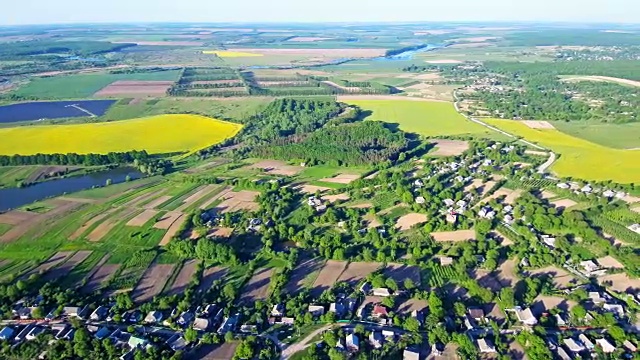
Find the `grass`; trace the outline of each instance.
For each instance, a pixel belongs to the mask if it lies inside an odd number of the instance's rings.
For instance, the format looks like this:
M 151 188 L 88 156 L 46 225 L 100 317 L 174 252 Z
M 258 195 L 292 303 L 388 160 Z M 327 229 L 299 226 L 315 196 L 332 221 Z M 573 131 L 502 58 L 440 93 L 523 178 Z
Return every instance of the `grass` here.
M 249 57 L 262 57 L 263 55 L 264 54 L 259 54 L 246 52 L 228 51 L 221 51 L 215 50 L 217 51 L 203 51 L 203 54 L 206 54 L 215 55 L 221 58 L 228 58 Z
M 619 149 L 629 149 L 640 148 L 640 123 L 616 124 L 581 122 L 553 122 L 554 127 L 563 132 L 576 137 L 581 138 L 594 143 L 608 147 Z
M 92 96 L 96 92 L 115 81 L 124 80 L 155 81 L 177 81 L 180 75 L 180 70 L 171 70 L 169 71 L 163 71 L 144 73 L 122 74 L 110 74 L 106 73 L 98 74 L 80 74 L 60 76 L 36 78 L 32 80 L 27 84 L 19 88 L 13 93 L 19 96 L 30 97 L 34 97 L 46 99 L 83 98 Z
M 6 233 L 6 232 L 12 228 L 12 225 L 5 224 L 1 224 L 0 222 L 0 235 L 2 235 Z
M 134 150 L 145 150 L 151 154 L 182 152 L 192 152 L 215 144 L 234 136 L 241 129 L 241 125 L 197 115 L 160 115 L 151 117 L 115 122 L 88 124 L 34 126 L 0 129 L 0 138 L 5 139 L 0 144 L 0 155 L 13 155 L 17 153 L 24 155 L 60 153 L 76 153 L 83 154 L 92 153 L 105 154 L 111 152 L 122 152 Z
M 487 137 L 494 135 L 491 131 L 482 126 L 468 120 L 456 112 L 452 103 L 442 102 L 416 101 L 400 100 L 359 100 L 347 101 L 351 104 L 359 106 L 363 111 L 372 113 L 365 119 L 398 124 L 401 130 L 425 136 L 440 136 L 465 135 Z
M 98 188 L 90 189 L 82 191 L 67 195 L 67 196 L 72 197 L 92 199 L 104 199 L 112 197 L 122 193 L 133 187 L 138 186 L 143 187 L 152 185 L 160 181 L 158 177 L 150 177 L 127 182 L 120 183 Z
M 625 150 L 609 148 L 595 143 L 566 134 L 556 129 L 548 129 L 542 130 L 532 129 L 517 121 L 492 119 L 486 122 L 513 134 L 523 137 L 528 140 L 548 148 L 560 155 L 559 159 L 552 165 L 551 169 L 560 176 L 602 181 L 612 180 L 621 183 L 631 183 L 640 181 L 640 164 L 637 160 L 640 155 L 640 150 Z

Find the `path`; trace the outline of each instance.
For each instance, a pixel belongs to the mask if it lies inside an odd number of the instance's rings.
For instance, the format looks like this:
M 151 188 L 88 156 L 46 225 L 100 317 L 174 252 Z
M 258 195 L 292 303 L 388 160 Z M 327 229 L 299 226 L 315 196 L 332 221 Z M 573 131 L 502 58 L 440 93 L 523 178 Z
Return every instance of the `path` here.
M 548 149 L 520 138 L 512 134 L 497 128 L 486 123 L 476 118 L 466 115 L 460 111 L 458 102 L 459 103 L 460 99 L 458 95 L 458 89 L 453 91 L 454 99 L 455 99 L 454 104 L 455 110 L 460 114 L 469 120 L 511 138 L 516 139 L 521 142 L 536 149 L 545 151 L 549 151 L 549 159 L 545 163 L 540 166 L 537 171 L 541 174 L 545 173 L 548 168 L 555 162 L 556 158 L 556 154 Z
M 98 116 L 89 111 L 81 107 L 77 104 L 71 104 L 73 105 L 68 105 L 65 107 L 72 107 L 87 114 L 91 117 L 96 117 Z
M 303 339 L 296 343 L 282 348 L 281 359 L 284 360 L 289 359 L 293 355 L 298 352 L 302 351 L 309 347 L 314 342 L 311 342 L 312 339 L 321 333 L 332 328 L 336 324 L 330 324 L 314 331 L 307 336 Z M 339 326 L 344 326 L 348 324 L 339 324 Z

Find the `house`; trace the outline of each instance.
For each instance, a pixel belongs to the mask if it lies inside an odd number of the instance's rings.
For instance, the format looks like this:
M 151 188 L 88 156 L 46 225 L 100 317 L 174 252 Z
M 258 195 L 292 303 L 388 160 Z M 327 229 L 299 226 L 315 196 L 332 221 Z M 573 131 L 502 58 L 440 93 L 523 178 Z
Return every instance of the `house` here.
M 561 347 L 557 347 L 555 352 L 558 358 L 562 359 L 563 360 L 573 360 L 573 358 L 567 354 L 567 352 Z
M 446 216 L 446 221 L 450 223 L 454 224 L 457 222 L 457 218 L 458 216 L 456 213 L 448 212 Z
M 634 224 L 630 226 L 629 225 L 628 229 L 639 234 L 640 234 L 640 224 Z
M 607 303 L 603 305 L 603 309 L 608 312 L 612 313 L 619 318 L 620 318 L 624 317 L 625 313 L 624 307 L 622 305 L 616 304 L 609 304 Z
M 602 195 L 607 198 L 611 198 L 615 197 L 616 193 L 614 191 L 610 190 L 607 190 L 603 192 Z
M 446 199 L 445 198 L 444 203 L 446 207 L 451 207 L 455 204 L 454 200 L 450 199 Z
M 0 332 L 0 340 L 8 340 L 12 339 L 15 333 L 15 330 L 12 328 L 8 326 L 7 326 L 1 329 Z
M 599 265 L 598 265 L 594 262 L 591 260 L 587 260 L 589 261 L 584 261 L 580 262 L 580 266 L 584 269 L 584 274 L 588 276 L 592 273 L 600 269 Z
M 185 326 L 191 322 L 195 317 L 195 316 L 192 312 L 186 311 L 179 316 L 179 317 L 177 321 L 178 324 L 182 326 Z
M 59 340 L 62 339 L 71 339 L 73 336 L 75 331 L 74 330 L 69 324 L 55 324 L 51 326 L 52 333 L 53 332 L 54 333 L 54 337 Z
M 209 328 L 210 324 L 210 320 L 207 318 L 196 317 L 198 318 L 195 318 L 194 322 L 192 326 L 193 329 L 201 331 L 205 331 Z
M 520 322 L 521 322 L 526 325 L 533 326 L 535 326 L 538 322 L 537 318 L 534 316 L 530 308 L 522 309 L 518 307 L 515 312 L 516 316 Z
M 414 186 L 417 187 L 423 187 L 424 185 L 423 181 L 419 179 L 416 179 L 414 182 Z
M 490 207 L 486 206 L 479 211 L 478 216 L 482 218 L 491 219 L 492 219 L 496 216 L 496 212 Z
M 44 332 L 45 330 L 44 328 L 39 326 L 35 326 L 28 332 L 26 336 L 26 340 L 31 340 L 35 339 L 38 335 Z
M 418 204 L 425 204 L 426 201 L 424 197 L 420 196 L 416 198 L 415 201 Z
M 280 317 L 284 316 L 284 305 L 282 304 L 278 304 L 274 305 L 271 311 L 271 316 Z
M 382 330 L 382 334 L 385 339 L 394 339 L 396 335 L 396 333 L 392 330 Z
M 599 304 L 607 302 L 606 301 L 606 299 L 598 292 L 589 292 L 588 295 L 589 299 L 595 304 Z
M 504 207 L 502 211 L 504 214 L 508 214 L 512 213 L 514 209 L 513 207 L 514 206 L 508 205 Z
M 480 353 L 495 353 L 496 351 L 495 347 L 494 346 L 491 342 L 490 340 L 482 338 L 476 340 L 477 345 L 480 351 Z
M 340 302 L 333 302 L 335 303 L 331 303 L 330 306 L 329 312 L 337 313 L 335 314 L 339 316 L 340 316 L 344 314 L 346 309 L 344 305 Z
M 14 312 L 20 319 L 21 320 L 26 320 L 31 319 L 32 309 L 28 307 L 23 307 Z
M 387 308 L 383 305 L 379 304 L 375 304 L 372 312 L 372 316 L 377 318 L 386 317 L 388 316 L 388 312 Z
M 566 183 L 558 183 L 556 186 L 561 189 L 570 189 L 570 185 Z
M 505 223 L 508 225 L 513 225 L 515 221 L 514 217 L 512 215 L 508 214 L 504 216 L 503 221 Z
M 625 340 L 623 343 L 623 345 L 627 350 L 631 352 L 635 352 L 637 351 L 637 347 L 632 343 L 629 340 Z
M 445 266 L 454 264 L 453 263 L 453 258 L 446 256 L 442 256 L 437 259 L 439 259 L 440 265 Z
M 563 341 L 565 345 L 570 351 L 574 353 L 578 353 L 584 351 L 585 347 L 580 343 L 572 338 L 567 338 L 569 339 L 564 339 Z
M 477 308 L 470 308 L 469 310 L 468 308 L 468 313 L 469 317 L 478 323 L 484 323 L 485 321 L 485 314 L 483 309 Z
M 136 349 L 132 349 L 127 352 L 119 357 L 120 360 L 133 360 L 135 355 Z
M 593 348 L 595 347 L 594 345 L 588 337 L 584 334 L 580 334 L 579 336 L 578 334 L 578 340 L 589 350 L 595 349 Z
M 368 283 L 370 282 L 364 282 L 360 287 L 360 289 L 359 290 L 365 294 L 367 294 L 372 290 L 372 286 Z
M 420 358 L 420 353 L 414 350 L 406 349 L 403 352 L 403 360 L 419 360 Z
M 551 248 L 555 249 L 556 248 L 555 244 L 556 242 L 556 238 L 548 235 L 544 235 L 544 234 L 540 236 L 540 237 L 543 243 L 544 243 Z
M 355 352 L 359 351 L 359 339 L 357 335 L 353 334 L 349 334 L 346 338 L 346 348 L 350 351 Z
M 103 327 L 99 329 L 94 335 L 98 340 L 102 340 L 108 337 L 112 332 L 111 330 L 106 327 Z
M 606 339 L 602 338 L 603 339 L 598 339 L 596 340 L 596 344 L 601 348 L 604 353 L 612 353 L 616 351 L 616 347 L 614 346 L 609 342 Z
M 144 319 L 144 322 L 147 323 L 157 323 L 163 320 L 163 316 L 162 312 L 158 311 L 150 311 L 146 316 Z
M 324 314 L 325 312 L 324 306 L 314 305 L 309 305 L 308 310 L 308 312 L 312 314 L 314 316 L 320 316 Z
M 257 334 L 257 327 L 256 325 L 252 325 L 244 324 L 246 325 L 241 325 L 240 330 L 240 332 L 245 333 L 253 334 Z
M 381 348 L 383 343 L 384 339 L 381 333 L 377 331 L 372 331 L 369 337 L 369 343 L 376 349 L 377 349 Z
M 30 323 L 27 325 L 16 335 L 15 340 L 17 342 L 19 342 L 25 340 L 27 336 L 35 326 L 35 324 L 31 323 Z
M 339 338 L 336 343 L 335 348 L 340 351 L 346 351 L 346 348 L 343 339 Z
M 85 306 L 84 308 L 76 307 L 64 307 L 62 312 L 63 316 L 70 317 L 74 317 L 78 318 L 83 319 L 85 318 L 88 311 L 88 308 Z
M 93 321 L 100 321 L 104 319 L 108 314 L 109 310 L 110 309 L 104 306 L 99 306 L 91 313 L 90 318 Z
M 580 191 L 586 194 L 592 193 L 593 189 L 590 185 L 586 185 L 580 189 Z
M 374 296 L 387 297 L 392 295 L 392 292 L 387 288 L 374 288 L 373 290 L 373 294 Z
M 294 325 L 295 321 L 295 319 L 290 317 L 282 317 L 279 323 L 280 324 L 292 326 Z
M 225 318 L 222 324 L 218 330 L 219 335 L 223 335 L 227 333 L 227 332 L 231 332 L 235 330 L 240 319 L 240 313 L 236 313 L 235 315 Z
M 167 345 L 174 351 L 176 351 L 183 350 L 187 345 L 185 338 L 178 334 L 176 334 L 167 340 Z

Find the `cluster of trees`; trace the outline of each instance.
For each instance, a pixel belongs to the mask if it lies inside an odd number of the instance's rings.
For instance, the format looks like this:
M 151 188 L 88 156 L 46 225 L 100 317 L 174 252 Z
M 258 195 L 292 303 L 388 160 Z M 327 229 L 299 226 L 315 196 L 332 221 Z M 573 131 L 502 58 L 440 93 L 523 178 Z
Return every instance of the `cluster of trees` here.
M 397 159 L 399 154 L 407 148 L 408 142 L 402 132 L 394 132 L 386 128 L 382 122 L 364 122 L 360 123 L 322 129 L 307 135 L 295 135 L 275 141 L 267 146 L 261 146 L 254 149 L 253 153 L 258 157 L 281 159 L 305 159 L 309 164 L 324 163 L 339 165 L 354 165 L 373 164 L 384 161 Z
M 125 48 L 135 46 L 137 44 L 116 44 L 108 42 L 98 41 L 56 41 L 44 40 L 42 41 L 29 41 L 5 43 L 0 50 L 0 59 L 7 60 L 13 60 L 24 59 L 25 56 L 35 55 L 68 53 L 79 56 L 83 56 L 118 51 Z
M 0 156 L 0 166 L 44 165 L 72 165 L 95 166 L 115 164 L 125 164 L 132 163 L 137 160 L 142 163 L 147 161 L 151 158 L 146 151 L 137 151 L 133 151 L 117 153 L 113 152 L 104 155 L 98 154 L 78 154 L 74 153 L 62 154 L 47 154 L 25 155 L 14 155 L 10 156 L 4 155 Z
M 196 242 L 189 240 L 174 240 L 167 245 L 167 251 L 168 251 L 183 259 L 189 259 L 196 258 L 209 263 L 216 263 L 225 264 L 233 266 L 239 263 L 238 257 L 235 251 L 231 246 L 217 242 L 215 239 L 207 238 L 201 238 Z

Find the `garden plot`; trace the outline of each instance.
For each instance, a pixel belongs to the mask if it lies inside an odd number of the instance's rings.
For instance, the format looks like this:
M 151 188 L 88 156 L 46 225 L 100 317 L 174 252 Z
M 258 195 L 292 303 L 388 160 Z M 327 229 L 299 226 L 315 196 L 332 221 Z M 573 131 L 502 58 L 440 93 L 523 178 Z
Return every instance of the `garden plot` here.
M 454 140 L 438 140 L 434 142 L 436 150 L 432 152 L 431 151 L 430 155 L 439 156 L 456 156 L 460 155 L 469 149 L 469 145 L 468 141 Z
M 553 279 L 556 285 L 560 288 L 566 288 L 571 286 L 576 283 L 576 278 L 572 275 L 563 269 L 553 266 L 549 266 L 547 267 L 528 271 L 528 276 L 548 276 Z
M 233 228 L 225 227 L 219 227 L 209 231 L 209 232 L 206 237 L 210 237 L 214 236 L 217 237 L 228 238 L 232 235 L 234 230 Z
M 510 259 L 505 261 L 500 265 L 498 269 L 494 271 L 494 275 L 505 287 L 510 286 L 514 286 L 519 280 L 516 270 L 517 265 L 515 260 Z
M 375 214 L 367 214 L 363 216 L 363 220 L 366 221 L 367 225 L 367 228 L 376 228 L 380 226 L 382 226 L 382 224 Z
M 624 265 L 616 259 L 613 257 L 609 255 L 606 256 L 601 258 L 597 258 L 597 263 L 601 266 L 605 268 L 612 269 L 624 269 Z
M 132 293 L 132 298 L 135 302 L 142 303 L 146 302 L 152 299 L 162 291 L 166 282 L 171 276 L 175 267 L 175 264 L 152 264 L 145 272 Z
M 175 210 L 181 212 L 182 212 L 215 190 L 220 187 L 217 185 L 207 185 L 202 187 L 201 187 L 194 193 L 185 199 L 182 205 Z
M 173 81 L 134 81 L 120 80 L 112 83 L 103 88 L 93 95 L 97 97 L 126 96 L 132 97 L 149 96 L 165 96 L 174 83 Z
M 501 232 L 497 230 L 490 232 L 491 236 L 495 239 L 499 241 L 501 246 L 507 246 L 515 244 L 512 240 Z
M 326 195 L 322 196 L 322 200 L 329 201 L 327 202 L 333 203 L 337 201 L 346 201 L 350 200 L 350 196 L 349 195 L 345 193 L 340 193 L 342 194 L 330 195 Z
M 422 311 L 427 309 L 428 305 L 427 301 L 415 299 L 411 298 L 413 299 L 408 299 L 404 301 L 397 306 L 397 312 L 400 313 L 409 314 L 414 311 Z
M 143 206 L 143 208 L 148 209 L 154 209 L 158 208 L 165 203 L 172 199 L 174 197 L 167 195 L 162 195 L 152 201 L 151 201 Z
M 289 165 L 281 161 L 271 160 L 264 160 L 266 161 L 261 161 L 252 165 L 248 166 L 248 168 L 255 169 L 261 169 L 265 172 L 269 174 L 285 176 L 292 176 L 296 175 L 304 170 L 304 167 L 300 166 L 295 166 Z
M 499 277 L 496 277 L 495 274 L 490 271 L 483 269 L 475 269 L 470 272 L 471 277 L 477 281 L 481 287 L 488 288 L 494 293 L 499 292 L 502 288 L 510 285 L 510 283 L 505 281 L 505 283 L 501 282 Z
M 72 256 L 63 264 L 48 272 L 43 278 L 43 280 L 48 281 L 54 280 L 65 276 L 69 274 L 77 265 L 81 263 L 85 260 L 91 255 L 92 251 L 79 251 Z
M 403 231 L 411 229 L 415 225 L 424 223 L 428 221 L 427 215 L 423 214 L 415 213 L 410 213 L 399 217 L 396 223 L 396 227 L 400 230 Z
M 476 240 L 476 233 L 474 229 L 470 229 L 468 230 L 447 231 L 441 232 L 433 232 L 429 234 L 434 238 L 434 240 L 438 242 L 455 242 L 472 240 Z
M 525 120 L 521 122 L 528 127 L 532 129 L 555 129 L 553 125 L 550 122 L 546 121 L 539 121 Z
M 360 178 L 360 174 L 339 174 L 335 176 L 330 178 L 323 178 L 319 180 L 319 181 L 331 183 L 344 184 L 349 184 L 354 181 Z
M 168 295 L 182 294 L 186 290 L 193 279 L 197 268 L 198 260 L 191 260 L 185 261 L 181 268 L 173 283 L 168 291 Z
M 300 186 L 297 189 L 303 193 L 310 194 L 314 194 L 318 192 L 322 193 L 323 192 L 327 191 L 332 190 L 331 188 L 327 187 L 312 185 L 308 184 L 304 184 Z
M 323 266 L 323 261 L 318 258 L 313 258 L 309 259 L 306 259 L 299 262 L 291 273 L 288 281 L 285 288 L 286 293 L 291 294 L 296 294 L 305 287 L 305 283 L 307 279 L 320 271 Z
M 393 279 L 397 283 L 401 285 L 406 279 L 410 279 L 417 287 L 421 284 L 421 279 L 420 270 L 418 267 L 404 264 L 394 263 L 389 263 L 383 271 L 383 276 Z
M 345 282 L 354 287 L 362 280 L 367 276 L 372 273 L 379 269 L 382 264 L 375 262 L 370 263 L 368 262 L 351 262 L 342 273 L 337 280 L 339 282 Z
M 166 189 L 160 189 L 162 190 L 149 192 L 141 195 L 139 195 L 134 198 L 123 204 L 123 207 L 137 207 L 143 204 L 160 195 L 166 191 Z
M 28 278 L 33 274 L 41 274 L 45 273 L 60 264 L 73 254 L 73 251 L 61 251 L 56 253 L 44 262 L 23 276 L 24 280 Z
M 92 293 L 97 290 L 106 285 L 111 279 L 121 266 L 120 264 L 102 264 L 88 279 L 86 285 L 82 290 L 83 293 Z
M 38 214 L 29 217 L 15 225 L 1 236 L 0 237 L 0 243 L 9 242 L 16 240 L 25 234 L 30 230 L 36 228 L 41 224 L 49 220 L 63 215 L 76 209 L 85 204 L 84 199 L 77 201 L 70 199 L 66 200 L 62 199 L 55 199 L 46 201 L 46 204 L 50 205 L 54 208 L 42 214 Z M 14 213 L 13 217 L 16 218 Z M 22 214 L 18 216 L 23 216 Z
M 331 288 L 338 280 L 338 279 L 347 266 L 347 262 L 345 261 L 328 260 L 323 267 L 315 281 L 314 281 L 311 293 L 313 297 L 317 297 L 321 294 L 326 290 Z
M 538 316 L 544 313 L 553 309 L 558 309 L 567 312 L 578 304 L 574 301 L 565 299 L 561 297 L 557 296 L 540 295 L 535 298 L 533 305 L 531 307 L 533 313 Z
M 640 288 L 640 279 L 634 278 L 630 278 L 627 274 L 623 273 L 614 274 L 606 275 L 597 279 L 601 283 L 610 286 L 614 290 L 620 292 L 637 292 Z
M 167 231 L 163 237 L 158 245 L 160 246 L 164 246 L 168 244 L 171 240 L 178 232 L 182 226 L 183 222 L 187 220 L 187 216 L 183 215 L 185 214 L 179 214 L 181 215 L 177 218 L 175 220 L 167 230 Z
M 254 191 L 244 190 L 238 191 L 240 192 L 231 191 L 224 194 L 220 197 L 224 200 L 214 208 L 215 211 L 221 213 L 225 213 L 244 210 L 255 211 L 259 209 L 259 204 L 255 200 L 260 194 L 260 192 Z
M 191 359 L 204 360 L 226 360 L 233 359 L 236 352 L 237 347 L 241 344 L 238 340 L 233 342 L 226 342 L 220 345 L 204 345 L 199 347 L 199 349 Z
M 124 220 L 126 220 L 139 210 L 135 209 L 128 209 L 128 208 L 114 214 L 109 218 L 101 223 L 92 231 L 86 236 L 89 241 L 95 242 L 99 241 L 105 236 L 119 223 Z
M 198 287 L 198 291 L 203 292 L 208 291 L 216 280 L 221 280 L 227 275 L 228 271 L 226 268 L 216 266 L 214 267 L 209 267 L 203 271 L 202 278 Z
M 554 193 L 550 191 L 546 190 L 545 190 L 541 192 L 539 196 L 543 199 L 549 199 L 557 197 L 557 194 Z
M 570 199 L 559 199 L 561 200 L 556 200 L 551 202 L 552 205 L 556 208 L 560 210 L 563 210 L 568 209 L 578 204 L 574 201 Z
M 489 202 L 494 199 L 497 199 L 504 196 L 503 203 L 511 205 L 515 204 L 515 201 L 522 195 L 522 190 L 514 190 L 503 188 L 499 188 L 501 189 L 496 190 L 493 194 L 483 199 L 479 203 L 480 205 L 485 204 Z
M 176 211 L 170 211 L 165 214 L 155 223 L 153 227 L 157 229 L 167 230 L 168 229 L 180 218 L 184 215 L 183 213 Z
M 73 240 L 77 239 L 88 229 L 92 227 L 92 226 L 108 217 L 115 212 L 119 210 L 118 208 L 112 208 L 95 216 L 94 216 L 82 225 L 73 233 L 69 236 L 69 240 Z
M 267 298 L 272 275 L 273 275 L 274 271 L 273 269 L 268 269 L 264 268 L 262 269 L 258 269 L 244 286 L 241 293 L 240 303 L 252 304 L 257 300 L 264 300 Z
M 134 217 L 125 224 L 128 226 L 140 227 L 144 225 L 149 221 L 154 218 L 158 215 L 159 211 L 155 210 L 146 210 Z
M 31 220 L 39 215 L 38 213 L 19 210 L 15 210 L 0 214 L 0 224 L 17 225 L 23 222 L 27 222 Z
M 210 206 L 214 203 L 219 199 L 224 196 L 228 193 L 232 191 L 232 187 L 225 187 L 224 189 L 211 197 L 202 204 L 200 205 L 200 209 L 202 210 L 206 210 L 210 208 Z

